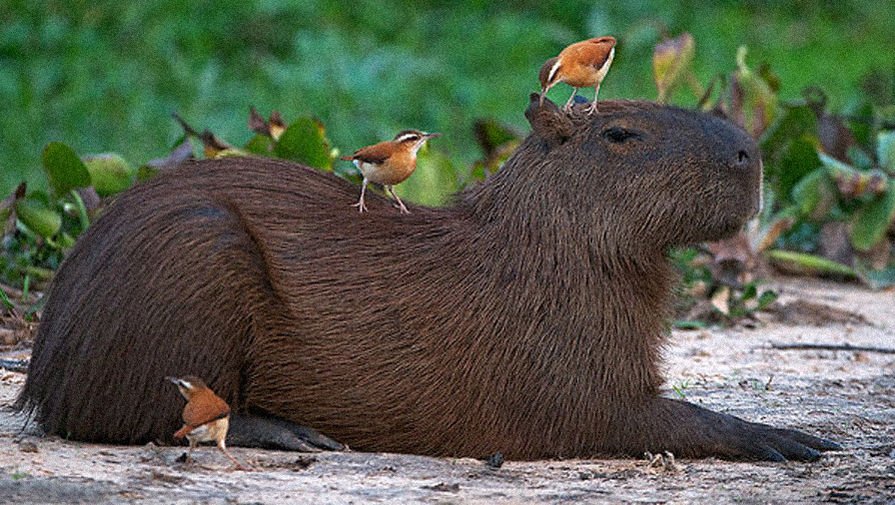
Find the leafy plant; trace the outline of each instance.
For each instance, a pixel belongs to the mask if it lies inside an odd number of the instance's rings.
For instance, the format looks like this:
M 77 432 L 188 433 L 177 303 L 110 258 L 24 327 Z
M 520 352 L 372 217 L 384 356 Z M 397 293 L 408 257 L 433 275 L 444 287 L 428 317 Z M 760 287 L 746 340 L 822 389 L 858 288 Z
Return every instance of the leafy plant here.
M 710 273 L 705 294 L 717 298 L 721 286 L 732 288 L 732 301 L 745 294 L 764 264 L 768 262 L 786 271 L 843 278 L 858 278 L 873 289 L 895 285 L 895 163 L 895 126 L 885 120 L 892 115 L 891 108 L 876 109 L 864 104 L 848 122 L 826 110 L 826 96 L 816 88 L 806 89 L 801 100 L 782 103 L 778 100 L 779 80 L 766 64 L 752 70 L 747 64 L 745 47 L 737 52 L 735 71 L 727 75 L 718 75 L 701 94 L 699 86 L 691 85 L 698 107 L 724 114 L 742 126 L 758 140 L 762 148 L 766 174 L 765 205 L 756 223 L 737 237 L 703 247 Z M 690 67 L 695 49 L 691 36 L 686 34 L 659 44 L 654 54 L 654 68 L 659 100 L 665 100 L 676 86 L 694 80 Z M 716 303 L 720 311 L 729 305 Z M 700 267 L 683 265 L 683 269 Z
M 782 118 L 762 138 L 769 180 L 775 193 L 775 211 L 793 217 L 793 226 L 780 238 L 779 247 L 800 249 L 801 259 L 776 251 L 769 257 L 780 265 L 778 259 L 819 272 L 856 276 L 873 289 L 895 285 L 895 162 L 891 159 L 895 146 L 895 129 L 882 121 L 881 112 L 865 109 L 870 114 L 854 117 L 857 128 L 847 126 L 844 120 L 823 110 L 825 99 L 817 90 L 810 90 L 803 100 L 784 104 Z M 867 138 L 867 144 L 860 143 L 859 138 Z

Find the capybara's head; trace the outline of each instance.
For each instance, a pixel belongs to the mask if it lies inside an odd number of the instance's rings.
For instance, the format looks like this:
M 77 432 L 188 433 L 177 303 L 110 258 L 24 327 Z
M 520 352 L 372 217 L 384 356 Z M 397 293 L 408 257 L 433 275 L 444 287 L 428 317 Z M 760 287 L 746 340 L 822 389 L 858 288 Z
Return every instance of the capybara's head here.
M 645 102 L 600 101 L 598 113 L 591 114 L 578 110 L 563 112 L 548 100 L 539 106 L 538 94 L 533 94 L 526 115 L 534 130 L 513 161 L 514 169 L 527 172 L 524 176 L 540 191 L 549 186 L 548 194 L 555 195 L 557 205 L 564 207 L 604 245 L 664 248 L 721 238 L 732 234 L 757 212 L 760 206 L 761 162 L 757 145 L 745 131 L 728 121 L 708 114 Z M 531 193 L 531 199 L 548 197 Z

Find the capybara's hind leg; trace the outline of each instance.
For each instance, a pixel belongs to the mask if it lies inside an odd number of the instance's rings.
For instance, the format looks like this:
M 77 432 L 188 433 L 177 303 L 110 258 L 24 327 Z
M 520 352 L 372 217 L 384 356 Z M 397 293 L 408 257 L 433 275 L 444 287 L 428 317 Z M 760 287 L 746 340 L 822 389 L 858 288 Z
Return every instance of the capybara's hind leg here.
M 345 450 L 346 446 L 310 428 L 305 427 L 286 420 L 267 415 L 241 414 L 233 413 L 231 417 L 226 443 L 231 446 L 251 447 L 304 452 L 318 452 L 322 450 Z

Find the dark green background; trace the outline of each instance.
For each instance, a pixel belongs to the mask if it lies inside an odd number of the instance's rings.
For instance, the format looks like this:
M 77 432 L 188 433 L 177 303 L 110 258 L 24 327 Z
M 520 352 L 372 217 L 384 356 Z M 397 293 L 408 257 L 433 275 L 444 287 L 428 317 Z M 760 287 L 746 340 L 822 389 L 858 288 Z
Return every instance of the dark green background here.
M 200 128 L 208 127 L 235 144 L 250 138 L 245 125 L 250 104 L 265 112 L 278 108 L 288 120 L 302 114 L 314 114 L 324 121 L 333 144 L 346 152 L 412 127 L 445 133 L 434 145 L 463 166 L 480 156 L 470 129 L 475 117 L 491 116 L 523 128 L 527 93 L 536 90 L 539 65 L 567 44 L 593 35 L 614 34 L 620 41 L 615 63 L 601 90 L 601 98 L 656 98 L 651 73 L 651 53 L 663 30 L 674 35 L 687 30 L 696 37 L 696 71 L 704 82 L 716 73 L 732 70 L 737 46 L 748 45 L 750 65 L 768 61 L 781 78 L 783 99 L 797 97 L 804 86 L 819 85 L 830 95 L 833 109 L 845 109 L 857 98 L 868 93 L 891 101 L 895 60 L 895 3 L 888 1 L 775 1 L 669 2 L 650 0 L 617 2 L 541 1 L 515 2 L 511 8 L 494 1 L 261 1 L 239 0 L 193 1 L 3 1 L 0 6 L 0 190 L 4 194 L 23 178 L 37 188 L 46 185 L 40 170 L 40 150 L 47 141 L 62 140 L 81 154 L 116 150 L 135 163 L 164 155 L 181 132 L 169 115 L 175 110 Z M 560 85 L 550 96 L 565 101 L 570 89 Z M 692 105 L 694 97 L 681 92 L 675 100 Z

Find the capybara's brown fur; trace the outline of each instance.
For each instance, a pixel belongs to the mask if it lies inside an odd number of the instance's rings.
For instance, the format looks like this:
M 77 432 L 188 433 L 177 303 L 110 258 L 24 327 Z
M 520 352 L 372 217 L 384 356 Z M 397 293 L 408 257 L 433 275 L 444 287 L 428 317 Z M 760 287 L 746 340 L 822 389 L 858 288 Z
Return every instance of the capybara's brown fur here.
M 673 276 L 665 254 L 669 247 L 729 236 L 759 208 L 760 162 L 756 145 L 741 129 L 710 115 L 640 102 L 601 102 L 598 115 L 563 114 L 549 101 L 540 109 L 534 101 L 527 113 L 534 130 L 499 173 L 461 193 L 445 208 L 414 207 L 410 215 L 400 215 L 385 198 L 370 195 L 368 212 L 360 216 L 352 206 L 358 189 L 339 178 L 287 162 L 255 158 L 230 158 L 192 163 L 138 186 L 119 197 L 79 241 L 54 279 L 35 344 L 30 372 L 19 401 L 47 431 L 80 440 L 125 443 L 167 440 L 179 425 L 180 407 L 163 377 L 184 374 L 200 375 L 238 412 L 268 413 L 316 429 L 356 449 L 479 457 L 500 451 L 509 458 L 583 457 L 669 450 L 680 456 L 813 459 L 832 444 L 795 431 L 779 430 L 661 397 L 660 351 L 664 340 Z

